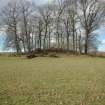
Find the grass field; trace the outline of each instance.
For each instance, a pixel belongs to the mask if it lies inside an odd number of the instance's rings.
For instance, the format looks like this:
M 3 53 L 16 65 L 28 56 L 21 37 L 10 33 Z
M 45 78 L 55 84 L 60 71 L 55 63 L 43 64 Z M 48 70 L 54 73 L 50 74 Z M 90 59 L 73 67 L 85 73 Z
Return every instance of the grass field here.
M 23 57 L 22 58 L 14 57 L 5 57 L 1 56 L 0 59 L 0 105 L 105 105 L 105 59 L 103 58 L 94 57 L 94 58 L 83 56 L 62 56 L 59 58 L 49 58 L 51 57 L 36 58 L 29 60 Z

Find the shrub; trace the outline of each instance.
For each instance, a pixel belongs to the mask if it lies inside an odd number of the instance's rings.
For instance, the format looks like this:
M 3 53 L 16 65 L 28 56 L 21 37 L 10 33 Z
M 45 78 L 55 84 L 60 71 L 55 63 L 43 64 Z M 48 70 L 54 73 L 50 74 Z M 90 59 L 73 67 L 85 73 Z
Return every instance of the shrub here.
M 57 57 L 59 56 L 55 53 L 51 53 L 50 55 L 49 53 L 49 57 L 59 58 Z
M 29 59 L 31 59 L 37 57 L 39 57 L 33 53 L 30 53 L 25 56 Z
M 39 48 L 37 48 L 37 50 L 36 48 L 34 52 L 33 50 L 34 53 L 38 54 L 43 52 L 43 50 Z
M 43 53 L 39 54 L 40 57 L 45 57 L 47 56 Z

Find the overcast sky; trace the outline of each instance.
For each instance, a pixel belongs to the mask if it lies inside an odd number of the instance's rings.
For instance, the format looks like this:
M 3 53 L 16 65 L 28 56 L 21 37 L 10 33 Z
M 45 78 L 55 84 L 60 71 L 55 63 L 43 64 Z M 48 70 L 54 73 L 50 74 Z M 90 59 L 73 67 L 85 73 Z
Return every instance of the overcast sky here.
M 39 4 L 43 4 L 49 1 L 50 2 L 53 0 L 29 0 L 27 1 L 32 1 L 34 3 Z M 7 3 L 9 2 L 7 1 L 11 1 L 9 0 L 0 0 L 0 9 L 2 7 Z M 11 0 L 12 1 L 14 0 Z

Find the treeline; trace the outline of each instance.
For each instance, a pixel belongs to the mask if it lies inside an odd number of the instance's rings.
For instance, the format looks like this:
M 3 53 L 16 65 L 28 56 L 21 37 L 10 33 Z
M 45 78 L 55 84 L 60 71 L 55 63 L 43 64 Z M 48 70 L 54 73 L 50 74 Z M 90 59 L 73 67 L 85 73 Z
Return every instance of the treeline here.
M 89 51 L 96 51 L 97 49 L 98 44 L 97 39 L 97 33 L 95 32 L 100 26 L 103 22 L 105 16 L 104 15 L 105 9 L 103 3 L 100 2 L 96 0 L 55 0 L 51 3 L 47 2 L 49 3 L 42 5 L 38 6 L 26 0 L 10 0 L 7 5 L 3 8 L 1 12 L 2 28 L 5 29 L 6 34 L 7 34 L 5 43 L 5 47 L 14 49 L 17 53 L 26 52 L 24 53 L 29 53 L 38 49 L 45 51 L 52 49 L 64 50 L 69 51 L 83 53 L 88 54 Z

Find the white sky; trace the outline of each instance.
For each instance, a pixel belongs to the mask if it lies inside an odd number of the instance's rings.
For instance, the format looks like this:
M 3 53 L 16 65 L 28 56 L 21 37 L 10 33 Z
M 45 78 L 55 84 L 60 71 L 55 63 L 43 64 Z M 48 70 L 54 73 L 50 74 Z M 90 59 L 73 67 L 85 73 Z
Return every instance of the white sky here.
M 28 0 L 34 2 L 36 2 L 34 3 L 39 5 L 42 4 L 49 2 L 49 3 L 53 1 L 54 0 Z
M 43 4 L 44 3 L 54 1 L 52 0 L 27 0 L 30 1 L 35 2 L 37 4 Z M 6 4 L 9 0 L 0 0 L 0 7 Z

